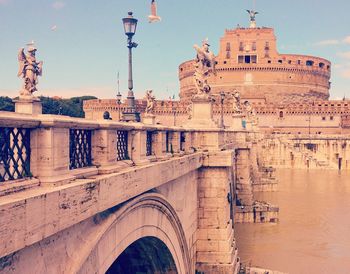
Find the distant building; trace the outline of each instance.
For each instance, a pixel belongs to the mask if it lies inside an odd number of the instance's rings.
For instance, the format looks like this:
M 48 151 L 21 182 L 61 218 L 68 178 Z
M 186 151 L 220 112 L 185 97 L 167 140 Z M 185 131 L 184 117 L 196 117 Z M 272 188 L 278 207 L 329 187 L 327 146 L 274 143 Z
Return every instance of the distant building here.
M 329 101 L 329 95 L 331 71 L 331 63 L 327 59 L 312 56 L 291 54 L 281 54 L 277 52 L 277 41 L 273 28 L 261 27 L 256 27 L 255 20 L 248 28 L 240 27 L 230 30 L 225 30 L 224 36 L 220 40 L 220 48 L 216 60 L 216 75 L 212 75 L 209 80 L 213 96 L 217 99 L 214 106 L 214 118 L 219 119 L 221 110 L 219 96 L 220 91 L 225 92 L 224 108 L 224 121 L 226 126 L 231 126 L 233 110 L 233 97 L 234 89 L 240 92 L 242 100 L 249 100 L 255 109 L 259 119 L 259 127 L 263 132 L 308 133 L 313 134 L 350 132 L 350 100 Z M 180 125 L 188 119 L 190 101 L 195 91 L 193 76 L 194 72 L 194 60 L 189 60 L 179 65 L 180 101 L 163 100 L 155 102 L 154 113 L 161 124 L 170 125 Z M 87 118 L 101 119 L 105 110 L 109 111 L 114 121 L 118 119 L 118 107 L 114 100 L 90 100 L 84 102 L 84 109 Z M 146 105 L 145 101 L 137 100 L 137 110 L 143 113 Z M 125 107 L 121 104 L 122 112 Z

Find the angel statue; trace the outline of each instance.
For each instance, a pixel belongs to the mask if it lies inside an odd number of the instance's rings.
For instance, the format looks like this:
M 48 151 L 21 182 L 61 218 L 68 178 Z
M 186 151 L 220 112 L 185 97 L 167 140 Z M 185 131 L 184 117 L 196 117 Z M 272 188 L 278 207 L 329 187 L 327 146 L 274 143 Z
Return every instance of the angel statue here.
M 255 18 L 256 14 L 257 14 L 259 13 L 253 10 L 246 10 L 248 13 L 250 17 L 250 28 L 255 28 L 256 26 L 256 22 Z
M 210 74 L 212 71 L 216 76 L 215 63 L 215 57 L 213 53 L 209 50 L 209 46 L 207 39 L 202 43 L 202 47 L 197 46 L 199 45 L 194 45 L 194 47 L 197 52 L 196 58 L 195 61 L 195 70 L 194 77 L 195 85 L 197 89 L 197 95 L 204 94 L 209 94 L 209 93 L 211 89 L 207 81 Z
M 31 43 L 27 50 L 27 54 L 24 53 L 24 48 L 20 48 L 18 55 L 19 67 L 18 76 L 24 79 L 23 89 L 20 94 L 22 96 L 31 96 L 37 90 L 36 86 L 38 83 L 38 76 L 42 76 L 42 69 L 43 61 L 37 62 L 35 55 L 37 49 L 33 45 L 33 43 Z
M 246 117 L 246 119 L 254 124 L 257 124 L 258 122 L 258 118 L 255 110 L 249 102 L 250 101 L 246 101 L 243 103 L 244 109 L 244 113 Z
M 253 10 L 245 10 L 249 13 L 250 19 L 250 21 L 255 21 L 255 17 L 257 13 L 258 14 L 259 13 Z
M 145 112 L 148 114 L 153 112 L 155 100 L 155 96 L 152 94 L 153 90 L 147 90 L 146 92 L 146 96 L 147 104 Z
M 233 93 L 233 98 L 234 100 L 233 105 L 233 109 L 234 113 L 241 113 L 242 111 L 240 99 L 240 93 L 235 89 Z

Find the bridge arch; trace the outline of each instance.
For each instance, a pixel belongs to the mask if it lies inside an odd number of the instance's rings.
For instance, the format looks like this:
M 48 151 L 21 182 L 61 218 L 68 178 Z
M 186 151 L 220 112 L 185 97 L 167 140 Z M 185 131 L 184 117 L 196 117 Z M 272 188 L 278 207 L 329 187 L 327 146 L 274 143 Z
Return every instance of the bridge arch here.
M 133 248 L 133 252 L 142 250 L 136 245 L 150 244 L 155 243 L 159 246 L 164 245 L 171 255 L 174 264 L 175 264 L 177 273 L 189 274 L 193 272 L 192 266 L 186 239 L 180 220 L 175 211 L 162 195 L 155 193 L 147 193 L 129 201 L 116 210 L 115 212 L 100 220 L 99 230 L 93 239 L 90 238 L 83 251 L 79 251 L 83 255 L 68 268 L 75 273 L 105 273 L 121 255 L 125 255 L 128 249 Z M 160 262 L 165 264 L 171 265 L 171 261 L 166 254 L 166 261 Z

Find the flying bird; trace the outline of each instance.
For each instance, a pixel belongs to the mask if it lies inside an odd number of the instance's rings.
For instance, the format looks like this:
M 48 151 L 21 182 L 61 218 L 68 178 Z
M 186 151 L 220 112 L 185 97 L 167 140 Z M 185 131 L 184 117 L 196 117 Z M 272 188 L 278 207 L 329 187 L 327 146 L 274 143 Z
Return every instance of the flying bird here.
M 51 28 L 52 31 L 56 31 L 57 27 L 57 25 L 53 25 Z
M 157 22 L 161 21 L 161 17 L 157 15 L 157 6 L 155 0 L 152 0 L 151 3 L 151 15 L 148 16 L 149 22 L 150 23 Z

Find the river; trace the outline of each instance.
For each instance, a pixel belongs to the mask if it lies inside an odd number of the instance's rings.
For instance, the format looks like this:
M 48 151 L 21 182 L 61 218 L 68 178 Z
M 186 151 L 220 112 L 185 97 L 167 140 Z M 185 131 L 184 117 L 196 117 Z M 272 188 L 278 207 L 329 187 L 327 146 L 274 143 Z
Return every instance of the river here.
M 279 183 L 277 192 L 263 193 L 256 195 L 257 200 L 264 200 L 280 206 L 279 224 L 235 224 L 235 233 L 240 256 L 242 261 L 253 266 L 257 266 L 294 274 L 333 273 L 350 273 L 350 173 L 341 173 L 331 170 L 277 170 L 277 177 Z

